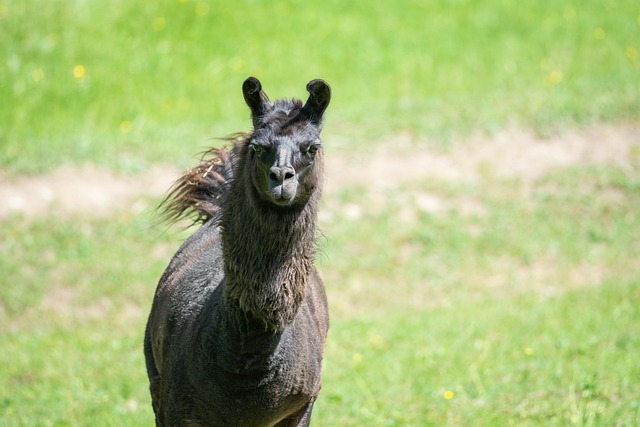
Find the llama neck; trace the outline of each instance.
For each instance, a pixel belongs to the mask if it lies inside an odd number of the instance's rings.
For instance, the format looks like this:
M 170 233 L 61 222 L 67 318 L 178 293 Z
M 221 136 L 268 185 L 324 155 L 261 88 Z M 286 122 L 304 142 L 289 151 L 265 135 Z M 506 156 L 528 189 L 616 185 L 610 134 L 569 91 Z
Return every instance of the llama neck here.
M 243 313 L 263 323 L 267 330 L 279 331 L 292 321 L 301 303 L 305 299 L 307 282 L 313 268 L 314 254 L 314 241 L 316 230 L 316 209 L 318 194 L 317 190 L 305 205 L 283 210 L 262 205 L 251 184 L 236 176 L 221 217 L 225 279 L 225 302 L 239 308 Z

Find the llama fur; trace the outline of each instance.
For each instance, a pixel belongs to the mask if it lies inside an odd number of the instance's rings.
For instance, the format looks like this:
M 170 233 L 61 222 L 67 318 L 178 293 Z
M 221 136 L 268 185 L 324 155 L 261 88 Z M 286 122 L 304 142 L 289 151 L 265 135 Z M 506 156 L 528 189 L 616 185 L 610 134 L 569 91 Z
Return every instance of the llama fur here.
M 322 281 L 314 265 L 317 213 L 323 178 L 323 155 L 319 138 L 323 125 L 323 116 L 331 95 L 329 86 L 322 80 L 313 80 L 306 86 L 310 97 L 304 105 L 298 100 L 280 99 L 271 104 L 258 80 L 250 76 L 243 84 L 243 94 L 252 114 L 254 131 L 229 138 L 230 148 L 210 150 L 196 167 L 188 171 L 178 180 L 161 206 L 167 219 L 191 218 L 201 226 L 179 248 L 159 281 L 145 332 L 144 349 L 156 426 L 309 426 L 312 408 L 320 390 L 323 352 L 329 324 L 326 295 Z

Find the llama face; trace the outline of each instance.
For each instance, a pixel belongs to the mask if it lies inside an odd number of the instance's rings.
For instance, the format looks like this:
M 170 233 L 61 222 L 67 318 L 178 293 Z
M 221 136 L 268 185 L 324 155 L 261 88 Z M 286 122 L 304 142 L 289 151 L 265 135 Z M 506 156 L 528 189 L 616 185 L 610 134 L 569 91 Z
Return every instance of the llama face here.
M 249 146 L 252 151 L 254 172 L 254 185 L 259 194 L 266 200 L 278 206 L 289 206 L 305 202 L 317 185 L 318 177 L 315 168 L 321 147 L 319 136 L 319 131 L 313 132 L 313 127 L 305 126 L 303 131 L 289 129 L 289 131 L 283 134 L 274 133 L 268 129 L 260 129 L 255 132 Z
M 320 174 L 316 165 L 320 157 L 320 134 L 323 122 L 323 115 L 330 101 L 331 93 L 329 86 L 323 80 L 313 80 L 306 86 L 310 96 L 303 107 L 302 101 L 281 99 L 272 104 L 262 89 L 260 82 L 251 76 L 243 84 L 244 98 L 251 110 L 254 127 L 254 132 L 249 143 L 252 159 L 252 174 L 254 187 L 263 199 L 277 206 L 291 206 L 306 202 L 317 186 Z

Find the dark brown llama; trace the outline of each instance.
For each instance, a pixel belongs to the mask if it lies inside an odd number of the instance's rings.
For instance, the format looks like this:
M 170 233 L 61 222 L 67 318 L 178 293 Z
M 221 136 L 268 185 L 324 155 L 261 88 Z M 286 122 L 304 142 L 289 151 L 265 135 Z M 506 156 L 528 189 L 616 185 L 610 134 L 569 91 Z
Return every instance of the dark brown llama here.
M 331 98 L 330 87 L 323 80 L 313 80 L 306 86 L 310 95 L 303 107 L 301 100 L 277 100 L 271 104 L 257 79 L 249 77 L 242 86 L 244 98 L 251 110 L 254 130 L 248 134 L 236 135 L 231 150 L 212 150 L 209 157 L 177 181 L 163 206 L 166 215 L 174 220 L 194 214 L 202 226 L 182 244 L 159 281 L 146 329 L 144 347 L 156 426 L 307 426 L 321 386 L 321 368 L 328 323 L 327 302 L 323 284 L 314 265 L 317 210 L 322 187 L 323 165 L 320 138 L 324 112 Z

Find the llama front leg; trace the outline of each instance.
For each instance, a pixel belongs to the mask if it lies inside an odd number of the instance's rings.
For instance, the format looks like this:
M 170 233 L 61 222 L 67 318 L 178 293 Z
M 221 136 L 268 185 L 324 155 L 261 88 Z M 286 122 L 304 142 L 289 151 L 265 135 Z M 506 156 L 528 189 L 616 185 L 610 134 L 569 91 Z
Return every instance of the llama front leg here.
M 147 325 L 144 340 L 144 352 L 148 376 L 150 384 L 149 388 L 155 417 L 155 423 L 157 427 L 161 427 L 162 423 L 160 420 L 161 415 L 160 408 L 160 382 L 161 384 L 160 374 L 156 366 L 153 354 L 150 331 Z
M 157 377 L 151 380 L 150 390 L 152 399 L 152 407 L 154 411 L 156 427 L 161 427 L 165 424 L 162 421 L 162 414 L 160 404 L 159 390 L 160 384 L 160 379 L 161 378 Z
M 302 427 L 308 427 L 310 424 L 312 411 L 314 403 L 315 402 L 311 402 L 307 407 L 303 414 L 302 418 L 301 418 L 297 424 L 297 426 Z
M 314 402 L 312 401 L 305 407 L 298 412 L 283 420 L 276 425 L 278 427 L 307 427 L 310 425 L 311 415 L 313 408 Z

